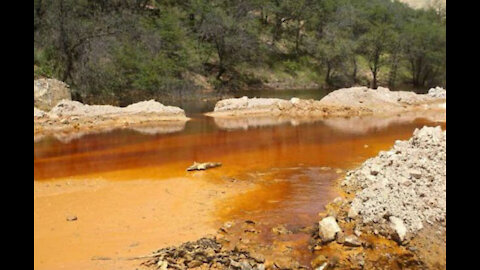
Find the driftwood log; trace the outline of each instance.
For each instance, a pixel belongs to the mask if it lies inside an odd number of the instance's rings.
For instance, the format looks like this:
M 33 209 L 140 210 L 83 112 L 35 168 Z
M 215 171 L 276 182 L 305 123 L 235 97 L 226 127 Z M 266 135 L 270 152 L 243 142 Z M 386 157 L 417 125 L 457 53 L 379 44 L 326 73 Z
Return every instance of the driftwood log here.
M 194 162 L 191 166 L 187 168 L 187 171 L 202 170 L 204 170 L 221 166 L 223 164 L 216 162 L 210 162 L 200 163 Z

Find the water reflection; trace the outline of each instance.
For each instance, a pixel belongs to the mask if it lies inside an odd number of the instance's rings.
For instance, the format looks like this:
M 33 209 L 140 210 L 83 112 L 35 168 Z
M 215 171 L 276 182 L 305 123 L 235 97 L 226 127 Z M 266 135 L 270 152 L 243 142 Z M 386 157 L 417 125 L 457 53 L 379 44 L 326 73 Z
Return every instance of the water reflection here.
M 218 128 L 226 130 L 234 130 L 239 129 L 246 130 L 250 128 L 256 128 L 287 124 L 294 126 L 301 124 L 308 123 L 313 123 L 321 120 L 320 118 L 306 117 L 299 117 L 277 116 L 258 116 L 254 117 L 248 116 L 250 117 L 238 117 L 234 118 L 220 117 L 215 117 L 214 120 L 215 123 Z
M 446 121 L 446 110 L 430 110 L 428 111 L 422 111 L 406 112 L 401 114 L 389 116 L 372 116 L 327 118 L 311 116 L 264 116 L 228 117 L 214 117 L 214 122 L 219 129 L 230 130 L 237 130 L 235 129 L 247 130 L 250 128 L 255 128 L 279 125 L 288 125 L 297 126 L 301 124 L 312 124 L 316 122 L 321 122 L 326 125 L 341 132 L 346 133 L 364 134 L 373 131 L 386 128 L 389 126 L 410 123 L 420 119 L 434 123 L 436 122 L 441 123 Z
M 84 135 L 81 139 L 62 142 L 52 138 L 36 142 L 34 149 L 34 180 L 87 175 L 112 179 L 162 178 L 184 176 L 186 168 L 194 161 L 217 161 L 225 164 L 221 168 L 215 169 L 215 173 L 226 175 L 233 174 L 248 170 L 264 170 L 278 166 L 295 166 L 302 162 L 307 166 L 321 166 L 342 167 L 375 154 L 378 149 L 388 147 L 396 140 L 410 137 L 414 129 L 426 125 L 438 125 L 426 119 L 418 119 L 413 122 L 396 120 L 389 124 L 371 125 L 376 121 L 344 120 L 318 121 L 293 126 L 291 121 L 286 124 L 259 127 L 254 129 L 221 129 L 215 119 L 204 117 L 196 117 L 189 121 L 181 132 L 165 134 L 144 132 L 140 133 L 133 130 L 116 130 L 106 133 Z M 365 151 L 364 143 L 372 146 Z
M 179 132 L 185 129 L 185 122 L 179 121 L 175 121 L 167 123 L 162 123 L 161 125 L 145 126 L 135 126 L 120 128 L 117 127 L 113 128 L 103 128 L 99 129 L 82 131 L 64 132 L 57 132 L 53 134 L 45 135 L 34 135 L 34 143 L 40 143 L 42 140 L 53 139 L 63 143 L 69 143 L 74 140 L 78 140 L 87 135 L 102 134 L 106 134 L 114 132 L 120 130 L 131 130 L 143 134 L 149 135 L 166 134 Z

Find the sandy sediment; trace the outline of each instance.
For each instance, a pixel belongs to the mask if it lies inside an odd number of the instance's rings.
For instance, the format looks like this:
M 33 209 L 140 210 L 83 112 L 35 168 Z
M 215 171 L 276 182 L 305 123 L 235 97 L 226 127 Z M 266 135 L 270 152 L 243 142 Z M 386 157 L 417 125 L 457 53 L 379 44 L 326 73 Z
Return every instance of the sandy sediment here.
M 159 244 L 168 246 L 199 238 L 208 233 L 215 233 L 216 229 L 216 218 L 214 214 L 216 203 L 255 188 L 254 183 L 216 179 L 223 184 L 212 183 L 212 175 L 200 174 L 179 178 L 155 179 L 138 179 L 130 181 L 110 181 L 101 178 L 81 179 L 64 179 L 60 181 L 34 181 L 34 202 L 35 240 L 34 269 L 137 269 L 138 260 L 134 261 L 121 259 L 127 257 L 144 255 L 157 248 Z M 69 216 L 78 217 L 76 221 L 68 221 Z
M 324 118 L 331 117 L 346 117 L 368 115 L 389 115 L 408 111 L 421 110 L 426 110 L 434 108 L 444 109 L 444 105 L 446 100 L 446 91 L 440 88 L 424 95 L 405 91 L 391 91 L 387 88 L 380 87 L 376 90 L 365 87 L 352 87 L 337 90 L 332 92 L 320 100 L 307 100 L 295 98 L 288 100 L 273 98 L 248 98 L 248 97 L 225 99 L 217 102 L 213 112 L 207 113 L 205 115 L 221 118 L 242 118 L 256 116 L 278 116 L 303 117 L 308 116 Z
M 141 132 L 154 133 L 168 133 L 182 130 L 189 118 L 185 116 L 185 112 L 180 108 L 172 106 L 166 106 L 153 100 L 145 101 L 132 104 L 126 107 L 119 107 L 107 105 L 86 105 L 76 101 L 62 100 L 53 108 L 47 112 L 34 108 L 34 137 L 53 134 L 67 139 L 71 135 L 76 138 L 80 134 L 92 131 L 107 131 L 116 128 L 127 127 L 137 129 Z M 155 130 L 143 128 L 146 124 L 150 125 L 155 124 Z

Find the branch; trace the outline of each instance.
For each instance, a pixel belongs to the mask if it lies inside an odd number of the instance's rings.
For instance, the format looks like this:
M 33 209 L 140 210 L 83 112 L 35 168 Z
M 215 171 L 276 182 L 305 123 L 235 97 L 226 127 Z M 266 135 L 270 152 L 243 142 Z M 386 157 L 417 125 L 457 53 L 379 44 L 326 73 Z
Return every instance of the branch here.
M 86 36 L 82 38 L 80 38 L 78 42 L 73 45 L 69 48 L 69 51 L 72 51 L 90 39 L 95 38 L 97 38 L 112 35 L 120 33 L 122 31 L 112 31 L 114 32 L 110 32 L 97 34 Z

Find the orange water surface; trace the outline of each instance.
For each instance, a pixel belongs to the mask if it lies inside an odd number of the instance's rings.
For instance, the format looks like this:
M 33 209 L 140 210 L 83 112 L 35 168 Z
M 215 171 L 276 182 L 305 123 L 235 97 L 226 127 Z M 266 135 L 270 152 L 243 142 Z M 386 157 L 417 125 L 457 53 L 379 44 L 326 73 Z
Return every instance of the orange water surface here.
M 342 120 L 316 121 L 309 123 L 294 125 L 287 123 L 276 125 L 243 129 L 222 129 L 209 117 L 193 117 L 180 132 L 165 134 L 148 134 L 126 129 L 121 129 L 104 133 L 92 134 L 69 140 L 59 140 L 53 137 L 45 138 L 35 143 L 34 152 L 34 180 L 40 183 L 49 183 L 53 185 L 67 181 L 73 183 L 93 179 L 112 182 L 119 186 L 132 181 L 148 179 L 153 186 L 156 182 L 174 179 L 195 179 L 194 174 L 184 171 L 194 161 L 202 162 L 209 161 L 222 163 L 221 167 L 206 171 L 201 176 L 214 185 L 224 185 L 225 181 L 249 181 L 256 184 L 254 188 L 216 204 L 216 223 L 211 224 L 212 228 L 228 220 L 241 219 L 253 219 L 271 224 L 285 224 L 289 226 L 301 226 L 309 224 L 317 219 L 316 213 L 323 210 L 323 206 L 337 195 L 336 181 L 347 170 L 357 166 L 380 151 L 389 149 L 395 141 L 410 138 L 414 129 L 427 125 L 440 125 L 446 129 L 445 123 L 436 123 L 417 117 L 407 120 L 374 119 L 370 121 Z M 35 206 L 35 240 L 35 269 L 64 269 L 54 262 L 68 258 L 73 266 L 76 259 L 89 260 L 94 254 L 87 248 L 101 242 L 106 250 L 114 251 L 118 242 L 123 245 L 140 233 L 133 228 L 131 232 L 122 234 L 126 241 L 120 241 L 114 225 L 100 235 L 79 241 L 69 252 L 80 254 L 76 257 L 66 253 L 62 258 L 61 249 L 55 254 L 49 255 L 48 249 L 66 243 L 66 239 L 82 232 L 76 230 L 89 230 L 88 224 L 83 227 L 66 229 L 59 234 L 52 230 L 37 229 L 43 224 L 54 225 L 47 222 L 49 215 L 59 215 L 53 199 L 48 201 L 42 197 Z M 121 190 L 129 202 L 114 202 L 119 199 L 106 191 L 100 195 L 111 202 L 107 208 L 108 214 L 122 216 L 127 209 L 115 209 L 115 205 L 125 208 L 136 207 L 132 214 L 147 203 L 141 196 L 149 196 L 149 187 L 137 188 L 132 186 Z M 162 228 L 151 229 L 146 227 L 158 226 L 158 223 L 142 223 L 143 220 L 122 219 L 122 226 L 138 226 L 149 233 L 156 232 L 161 234 Z M 70 197 L 66 196 L 58 202 L 70 201 L 73 206 L 77 198 L 80 202 L 86 195 L 78 194 Z M 94 219 L 101 209 L 89 208 L 85 212 Z M 53 196 L 64 196 L 60 188 Z M 95 201 L 95 190 L 87 194 Z M 150 243 L 142 252 L 152 248 L 154 243 Z M 77 264 L 94 269 L 93 265 Z M 56 243 L 48 244 L 49 239 Z M 374 124 L 382 121 L 383 125 Z

